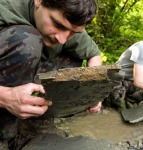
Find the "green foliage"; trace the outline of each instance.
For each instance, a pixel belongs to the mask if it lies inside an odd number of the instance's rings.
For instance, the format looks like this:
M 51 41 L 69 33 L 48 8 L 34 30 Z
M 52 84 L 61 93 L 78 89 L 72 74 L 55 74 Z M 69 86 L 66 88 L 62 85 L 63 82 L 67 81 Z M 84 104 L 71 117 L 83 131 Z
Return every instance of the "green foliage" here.
M 106 61 L 103 61 L 103 63 L 108 63 L 106 64 L 114 63 L 116 62 L 118 58 L 124 50 L 125 50 L 131 45 L 136 42 L 140 40 L 142 40 L 143 22 L 143 11 L 142 9 L 143 5 L 142 0 L 107 0 L 109 1 L 103 0 L 98 0 L 98 9 L 97 14 L 90 24 L 86 27 L 87 31 L 92 38 L 98 45 L 103 55 L 107 57 Z

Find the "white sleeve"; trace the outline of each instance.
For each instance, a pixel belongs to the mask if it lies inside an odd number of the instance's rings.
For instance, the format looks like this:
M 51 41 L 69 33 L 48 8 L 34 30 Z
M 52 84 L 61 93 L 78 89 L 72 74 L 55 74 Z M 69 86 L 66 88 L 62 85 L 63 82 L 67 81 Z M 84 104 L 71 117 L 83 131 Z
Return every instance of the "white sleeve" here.
M 138 42 L 134 44 L 129 48 L 132 53 L 131 56 L 130 60 L 131 60 L 138 64 L 143 65 L 143 41 L 139 41 L 141 42 Z

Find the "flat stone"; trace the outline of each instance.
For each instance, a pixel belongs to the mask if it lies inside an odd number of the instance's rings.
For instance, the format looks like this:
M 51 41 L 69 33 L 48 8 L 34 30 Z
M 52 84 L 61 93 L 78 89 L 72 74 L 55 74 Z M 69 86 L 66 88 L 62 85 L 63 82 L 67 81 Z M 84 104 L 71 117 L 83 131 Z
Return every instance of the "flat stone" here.
M 66 138 L 53 134 L 42 134 L 37 136 L 28 143 L 22 150 L 120 150 L 122 149 L 118 146 L 110 142 L 103 140 L 96 140 L 86 137 L 80 136 L 68 138 Z
M 71 116 L 77 113 L 84 111 L 90 107 L 93 106 L 97 105 L 100 100 L 101 102 L 103 98 L 104 98 L 112 91 L 114 86 L 119 84 L 120 79 L 122 78 L 118 75 L 119 69 L 120 71 L 119 66 L 113 65 L 109 65 L 107 66 L 89 67 L 85 68 L 81 67 L 69 68 L 60 69 L 55 71 L 50 71 L 46 73 L 41 73 L 39 76 L 39 80 L 40 78 L 41 82 L 45 89 L 46 93 L 45 98 L 49 100 L 52 100 L 53 104 L 53 105 L 49 107 L 48 111 L 44 114 L 43 118 L 54 117 L 64 117 Z
M 123 111 L 121 113 L 125 121 L 127 121 L 131 123 L 135 123 L 139 122 L 143 120 L 143 105 L 139 105 L 139 106 L 133 108 L 121 110 Z

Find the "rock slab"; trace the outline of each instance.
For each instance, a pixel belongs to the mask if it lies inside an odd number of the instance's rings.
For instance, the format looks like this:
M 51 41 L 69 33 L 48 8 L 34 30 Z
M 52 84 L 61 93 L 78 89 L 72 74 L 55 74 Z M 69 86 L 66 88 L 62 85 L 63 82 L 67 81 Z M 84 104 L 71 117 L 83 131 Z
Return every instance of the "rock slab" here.
M 121 112 L 123 117 L 125 121 L 127 121 L 131 123 L 136 123 L 140 121 L 143 121 L 143 105 L 139 105 L 139 106 L 133 108 L 121 110 L 123 111 Z
M 22 150 L 120 150 L 122 149 L 118 146 L 110 142 L 102 140 L 97 140 L 97 141 L 87 137 L 80 136 L 68 138 L 66 138 L 53 134 L 41 134 L 36 137 L 23 148 Z M 126 150 L 128 149 L 123 149 Z
M 45 98 L 51 100 L 52 100 L 53 104 L 54 105 L 50 106 L 47 112 L 43 117 L 47 118 L 48 117 L 64 117 L 71 116 L 79 112 L 80 112 L 84 111 L 90 107 L 95 105 L 104 98 L 112 91 L 114 86 L 119 84 L 119 82 L 122 78 L 120 77 L 118 73 L 120 69 L 119 66 L 113 65 L 105 65 L 107 66 L 92 67 L 82 68 L 84 67 L 67 68 L 61 69 L 54 71 L 50 71 L 46 73 L 41 73 L 39 76 L 39 80 L 40 78 L 41 82 L 45 89 L 46 93 Z

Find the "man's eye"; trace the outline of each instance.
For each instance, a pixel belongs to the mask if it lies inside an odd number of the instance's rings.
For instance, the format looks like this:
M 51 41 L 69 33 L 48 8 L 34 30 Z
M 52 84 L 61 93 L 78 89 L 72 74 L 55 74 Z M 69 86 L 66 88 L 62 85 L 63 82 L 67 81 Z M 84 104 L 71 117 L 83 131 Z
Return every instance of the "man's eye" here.
M 67 29 L 59 24 L 55 23 L 54 22 L 54 26 L 59 29 L 64 31 L 67 30 Z
M 54 23 L 54 25 L 56 28 L 60 28 L 60 25 L 56 23 Z
M 73 36 L 77 34 L 75 32 L 71 32 L 71 36 Z

